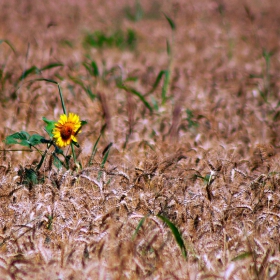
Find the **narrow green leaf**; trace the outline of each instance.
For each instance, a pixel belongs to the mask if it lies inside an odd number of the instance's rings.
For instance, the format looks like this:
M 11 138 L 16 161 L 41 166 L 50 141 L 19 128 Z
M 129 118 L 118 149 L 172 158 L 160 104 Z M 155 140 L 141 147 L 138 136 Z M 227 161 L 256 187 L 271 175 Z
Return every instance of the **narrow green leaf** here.
M 38 78 L 40 79 L 36 79 L 29 81 L 31 82 L 40 81 L 44 81 L 56 84 L 58 87 L 60 98 L 62 106 L 62 107 L 64 114 L 68 114 L 67 113 L 63 97 L 61 89 L 59 83 L 53 80 L 42 78 Z
M 84 84 L 81 79 L 77 78 L 78 77 L 74 77 L 70 75 L 68 76 L 75 84 L 80 85 L 86 92 L 86 86 L 85 88 Z
M 10 41 L 2 39 L 0 39 L 0 44 L 5 43 L 12 49 L 15 54 L 16 54 L 15 48 L 13 46 L 10 42 Z
M 86 86 L 82 80 L 76 77 L 70 76 L 69 74 L 68 78 L 69 77 L 71 81 L 78 85 L 82 87 L 82 88 L 88 95 L 91 99 L 92 100 L 94 100 L 96 97 L 96 95 L 94 94 L 89 86 Z
M 100 167 L 103 169 L 107 160 L 110 150 L 110 149 L 112 145 L 112 143 L 110 143 L 105 153 L 101 163 Z M 99 171 L 98 176 L 98 181 L 100 180 L 102 173 L 102 171 Z
M 30 81 L 29 82 L 33 83 L 31 82 L 40 81 L 44 81 L 52 83 L 58 85 L 58 82 L 55 81 L 50 79 L 42 78 L 37 78 L 39 79 L 35 79 Z
M 161 219 L 164 223 L 165 222 L 172 232 L 175 239 L 177 243 L 181 250 L 183 256 L 186 260 L 187 254 L 187 252 L 185 247 L 184 242 L 178 229 L 177 228 L 170 220 L 163 216 L 159 215 L 156 216 Z
M 78 148 L 80 148 L 80 145 L 76 142 L 72 140 L 72 143 Z
M 132 237 L 132 240 L 134 240 L 143 224 L 147 217 L 148 216 L 146 216 L 142 218 L 137 226 L 137 227 Z
M 176 28 L 174 21 L 165 14 L 164 15 L 168 22 L 172 30 L 175 30 Z
M 52 139 L 53 136 L 53 132 L 52 132 L 55 126 L 56 121 L 49 120 L 44 117 L 42 118 L 43 120 L 47 125 L 46 124 L 45 129 L 48 134 Z
M 94 100 L 97 96 L 94 94 L 89 86 L 88 85 L 85 89 L 86 94 L 87 93 L 91 100 Z
M 41 167 L 46 157 L 47 151 L 46 149 L 45 152 L 42 154 L 41 159 L 37 166 L 36 167 L 37 172 Z
M 139 78 L 135 76 L 132 76 L 127 78 L 126 77 L 125 82 L 133 81 L 131 82 L 137 82 Z
M 157 111 L 159 110 L 159 108 L 157 100 L 152 96 L 151 99 L 154 109 Z
M 90 65 L 90 63 L 83 63 L 84 67 L 86 68 L 90 75 L 95 76 L 93 77 L 97 77 L 99 76 L 99 72 L 97 64 L 95 61 L 92 61 Z
M 65 167 L 68 171 L 70 164 L 71 155 L 67 155 L 65 158 Z
M 263 78 L 263 75 L 261 74 L 249 74 L 249 78 Z
M 167 93 L 170 80 L 170 74 L 169 70 L 165 70 L 165 74 L 164 83 L 162 89 L 162 104 L 166 104 L 165 103 L 167 99 Z
M 46 226 L 47 230 L 52 230 L 53 216 L 51 215 L 52 216 L 48 216 L 48 220 L 47 227 Z
M 112 148 L 113 143 L 112 144 L 111 142 L 107 148 L 105 153 L 101 164 L 101 168 L 103 168 L 104 167 L 108 157 L 110 150 L 111 146 Z
M 119 86 L 119 88 L 121 88 L 137 96 L 144 104 L 150 111 L 151 114 L 153 111 L 153 109 L 151 105 L 150 105 L 142 94 L 136 90 L 132 88 L 128 88 L 128 87 L 121 85 L 123 86 Z
M 91 166 L 92 165 L 92 161 L 97 151 L 97 146 L 102 134 L 101 132 L 95 143 L 92 150 L 91 156 L 88 163 L 88 166 Z
M 153 85 L 152 89 L 148 92 L 148 94 L 152 93 L 157 87 L 160 81 L 163 76 L 164 74 L 165 76 L 165 70 L 161 70 L 158 75 L 154 84 Z
M 93 76 L 98 77 L 99 76 L 99 72 L 97 64 L 95 61 L 92 61 L 91 64 L 93 71 Z
M 35 66 L 33 66 L 28 69 L 24 71 L 23 72 L 19 79 L 18 78 L 18 82 L 19 82 L 24 79 L 31 74 L 38 73 L 40 72 L 40 69 Z
M 172 55 L 171 54 L 171 47 L 169 42 L 167 38 L 166 42 L 167 52 L 168 56 Z
M 231 261 L 236 261 L 245 259 L 252 256 L 252 253 L 250 252 L 245 252 L 233 258 Z
M 58 67 L 64 66 L 64 64 L 60 63 L 51 63 L 41 68 L 41 71 L 53 68 Z

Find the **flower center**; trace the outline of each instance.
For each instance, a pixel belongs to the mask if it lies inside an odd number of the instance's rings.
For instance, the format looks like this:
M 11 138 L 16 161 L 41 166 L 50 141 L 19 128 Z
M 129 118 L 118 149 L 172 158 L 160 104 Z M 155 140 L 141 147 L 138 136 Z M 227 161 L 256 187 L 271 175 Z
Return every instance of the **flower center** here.
M 63 140 L 67 140 L 71 137 L 73 130 L 73 126 L 71 124 L 67 124 L 67 123 L 61 128 L 60 135 L 61 133 L 61 137 Z

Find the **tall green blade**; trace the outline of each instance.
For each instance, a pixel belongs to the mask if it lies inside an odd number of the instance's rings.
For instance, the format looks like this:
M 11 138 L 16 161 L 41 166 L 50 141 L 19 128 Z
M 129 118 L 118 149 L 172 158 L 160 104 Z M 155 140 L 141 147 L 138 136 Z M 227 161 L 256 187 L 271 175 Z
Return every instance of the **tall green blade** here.
M 169 228 L 170 228 L 175 239 L 177 243 L 181 250 L 182 254 L 185 259 L 187 258 L 187 252 L 185 247 L 184 242 L 180 233 L 176 226 L 168 219 L 166 217 L 159 215 L 156 216 L 162 220 L 162 221 L 166 223 Z

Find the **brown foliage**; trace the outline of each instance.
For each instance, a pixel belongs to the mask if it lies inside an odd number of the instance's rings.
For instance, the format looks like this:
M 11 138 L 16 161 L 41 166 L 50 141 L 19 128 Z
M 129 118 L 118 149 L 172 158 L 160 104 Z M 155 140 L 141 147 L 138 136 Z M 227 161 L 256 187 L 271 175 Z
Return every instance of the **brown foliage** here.
M 6 151 L 10 148 L 1 143 L 0 166 L 0 279 L 235 279 L 278 279 L 280 267 L 279 238 L 280 173 L 279 164 L 279 60 L 279 6 L 277 1 L 247 1 L 245 6 L 238 1 L 140 1 L 144 15 L 140 21 L 128 20 L 125 7 L 133 14 L 135 7 L 128 1 L 91 1 L 56 1 L 38 2 L 7 0 L 0 3 L 0 35 L 14 45 L 16 53 L 4 41 L 0 46 L 0 98 L 1 140 L 13 132 L 24 130 L 45 135 L 42 117 L 57 119 L 62 112 L 56 86 L 42 82 L 29 82 L 36 78 L 56 79 L 61 85 L 68 111 L 76 113 L 89 122 L 78 137 L 81 148 L 77 154 L 83 168 L 77 171 L 72 163 L 70 170 L 57 170 L 50 156 L 38 172 L 38 184 L 24 183 L 24 174 L 39 160 L 36 153 Z M 91 32 L 98 30 L 109 33 L 118 28 L 135 30 L 138 44 L 134 50 L 106 47 L 99 49 L 84 47 L 82 42 L 87 30 Z M 161 104 L 163 82 L 151 93 L 158 72 L 169 67 L 172 71 L 165 104 Z M 184 259 L 171 231 L 156 215 L 164 216 L 174 223 L 179 230 L 186 246 L 188 258 Z M 166 52 L 166 38 L 172 43 L 170 27 L 162 12 L 174 20 L 176 25 L 171 65 Z M 63 67 L 51 68 L 20 80 L 23 71 L 35 65 L 38 70 L 53 62 L 63 63 Z M 153 108 L 153 112 L 134 94 L 120 87 L 120 81 L 140 92 Z M 95 61 L 101 74 L 97 77 L 90 76 L 83 65 Z M 92 164 L 88 164 L 93 146 L 102 129 L 104 130 Z M 101 166 L 104 147 L 113 142 L 105 167 Z M 97 97 L 91 98 L 75 80 L 80 79 Z M 143 225 L 136 231 L 142 218 Z

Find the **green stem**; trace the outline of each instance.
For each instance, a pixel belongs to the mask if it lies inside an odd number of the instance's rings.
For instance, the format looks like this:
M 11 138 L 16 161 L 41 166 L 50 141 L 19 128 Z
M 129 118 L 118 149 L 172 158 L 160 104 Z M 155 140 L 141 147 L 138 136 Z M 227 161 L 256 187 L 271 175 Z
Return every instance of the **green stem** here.
M 71 143 L 71 147 L 73 158 L 75 165 L 77 163 L 76 158 L 75 150 L 74 149 L 74 145 L 72 141 Z
M 61 101 L 63 111 L 66 116 L 67 114 L 67 113 L 63 97 L 61 89 L 59 83 L 58 85 L 59 93 Z M 71 141 L 71 148 L 74 161 L 75 165 L 77 163 L 76 158 L 76 156 L 74 148 L 74 145 Z
M 66 116 L 67 114 L 67 113 L 63 97 L 61 89 L 59 84 L 57 83 L 59 91 L 59 93 L 61 101 L 63 111 Z
M 59 93 L 61 101 L 63 111 L 66 116 L 67 114 L 67 113 L 63 97 L 61 89 L 59 84 L 56 85 L 58 85 Z M 74 148 L 74 145 L 71 141 L 71 148 L 74 161 L 75 164 L 77 164 L 76 156 Z
M 42 156 L 40 161 L 36 168 L 36 170 L 39 170 L 41 167 L 45 159 L 47 153 L 47 149 Z

